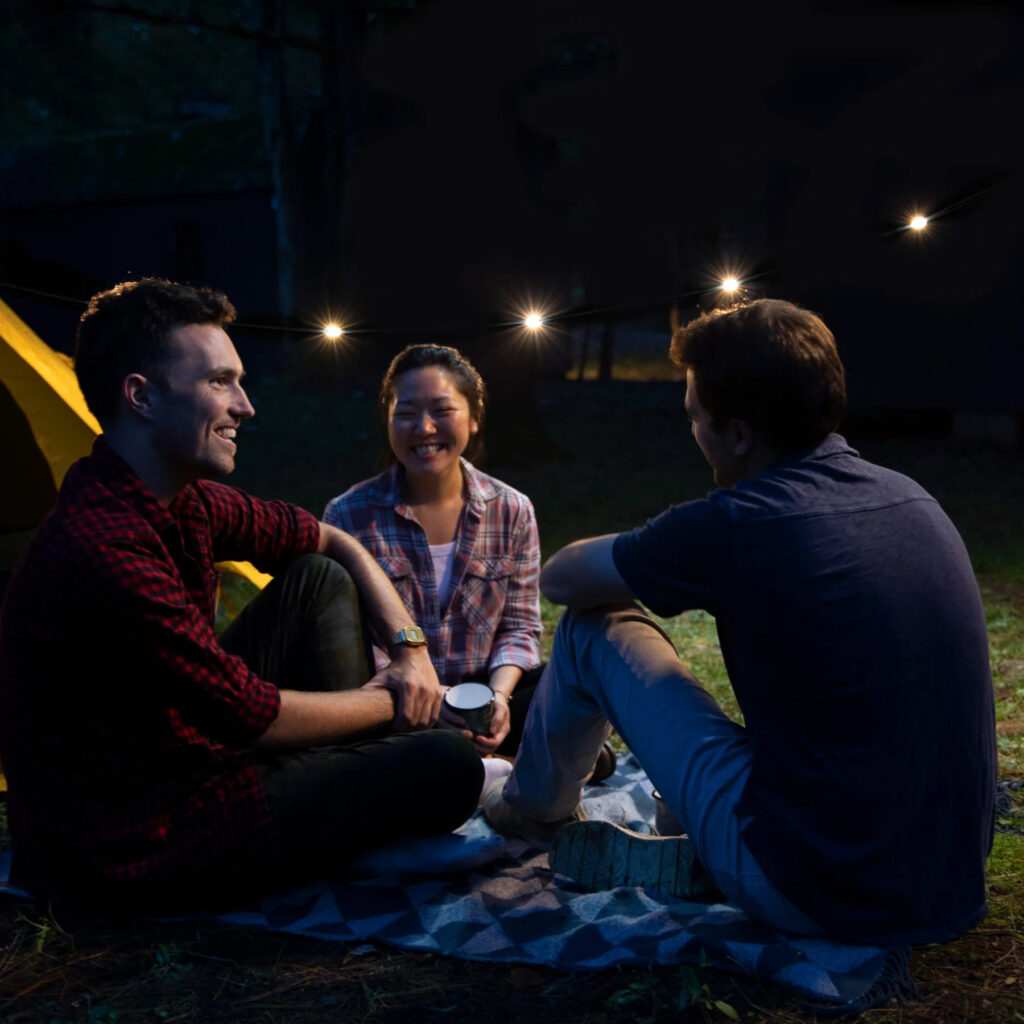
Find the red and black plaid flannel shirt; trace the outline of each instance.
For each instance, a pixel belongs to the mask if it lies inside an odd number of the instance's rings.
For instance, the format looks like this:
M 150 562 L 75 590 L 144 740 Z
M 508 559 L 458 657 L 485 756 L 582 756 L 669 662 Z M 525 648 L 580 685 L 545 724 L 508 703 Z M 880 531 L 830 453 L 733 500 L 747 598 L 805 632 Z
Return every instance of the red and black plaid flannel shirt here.
M 236 859 L 258 865 L 261 852 L 274 849 L 274 834 L 249 747 L 278 715 L 279 691 L 221 648 L 213 629 L 217 577 L 214 561 L 247 560 L 272 573 L 318 545 L 319 527 L 313 515 L 283 502 L 261 502 L 233 488 L 205 481 L 190 485 L 165 509 L 101 436 L 89 457 L 79 460 L 67 473 L 55 510 L 37 532 L 11 580 L 0 617 L 0 752 L 8 778 L 15 880 L 38 893 L 58 894 L 77 879 L 127 883 L 177 879 Z

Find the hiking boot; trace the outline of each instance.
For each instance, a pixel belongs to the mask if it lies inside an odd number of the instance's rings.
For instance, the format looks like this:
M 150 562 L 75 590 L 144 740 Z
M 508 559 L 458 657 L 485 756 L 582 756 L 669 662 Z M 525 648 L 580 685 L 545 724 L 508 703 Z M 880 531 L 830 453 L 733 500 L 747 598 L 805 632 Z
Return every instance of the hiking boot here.
M 682 899 L 708 900 L 717 896 L 717 890 L 697 856 L 692 842 L 685 836 L 664 837 L 645 835 L 605 821 L 588 820 L 569 824 L 557 831 L 549 859 L 552 870 L 568 877 L 588 891 L 600 891 L 623 886 L 648 888 Z
M 587 785 L 602 782 L 615 772 L 617 765 L 617 758 L 615 752 L 610 743 L 605 742 L 599 752 L 593 772 L 586 781 Z
M 552 842 L 561 828 L 570 823 L 582 822 L 587 819 L 578 804 L 570 816 L 552 821 L 541 821 L 528 817 L 513 807 L 505 800 L 503 792 L 506 780 L 500 779 L 490 784 L 485 790 L 481 802 L 485 818 L 496 831 L 507 838 L 522 838 L 548 845 Z

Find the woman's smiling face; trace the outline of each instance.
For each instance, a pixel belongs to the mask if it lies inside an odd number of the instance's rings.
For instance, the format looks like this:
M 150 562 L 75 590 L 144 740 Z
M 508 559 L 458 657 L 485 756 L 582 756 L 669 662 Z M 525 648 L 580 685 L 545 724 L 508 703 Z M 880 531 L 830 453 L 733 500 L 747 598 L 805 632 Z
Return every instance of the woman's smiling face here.
M 479 426 L 470 414 L 469 403 L 451 376 L 442 367 L 428 366 L 404 372 L 396 380 L 388 417 L 388 440 L 394 455 L 410 475 L 443 474 L 459 467 L 459 458 Z

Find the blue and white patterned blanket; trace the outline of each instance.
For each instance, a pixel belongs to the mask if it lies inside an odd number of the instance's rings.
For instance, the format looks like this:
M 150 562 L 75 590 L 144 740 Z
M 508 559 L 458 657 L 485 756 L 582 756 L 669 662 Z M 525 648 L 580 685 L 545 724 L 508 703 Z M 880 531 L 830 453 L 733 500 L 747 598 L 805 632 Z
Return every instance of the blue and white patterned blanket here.
M 689 963 L 704 964 L 778 983 L 814 1003 L 819 1013 L 843 1014 L 862 1010 L 896 997 L 913 998 L 908 951 L 857 946 L 831 941 L 787 936 L 754 922 L 734 905 L 683 902 L 640 889 L 626 888 L 586 894 L 549 871 L 547 853 L 520 841 L 506 841 L 494 833 L 478 813 L 455 834 L 391 847 L 365 858 L 342 880 L 327 881 L 267 897 L 238 912 L 214 915 L 219 920 L 243 926 L 289 932 L 351 943 L 370 941 L 478 961 L 523 963 L 574 970 Z M 650 782 L 633 757 L 620 757 L 618 771 L 604 784 L 587 788 L 583 806 L 589 816 L 641 828 L 653 822 L 654 808 Z M 0 859 L 0 889 L 5 881 L 7 864 Z

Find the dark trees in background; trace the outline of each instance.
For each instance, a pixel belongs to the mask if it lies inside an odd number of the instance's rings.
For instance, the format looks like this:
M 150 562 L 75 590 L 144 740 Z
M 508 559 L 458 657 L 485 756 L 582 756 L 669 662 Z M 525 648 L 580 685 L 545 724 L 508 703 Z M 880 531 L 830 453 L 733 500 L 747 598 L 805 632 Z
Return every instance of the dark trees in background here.
M 1022 348 L 1005 342 L 1020 333 L 1020 314 L 1005 298 L 1020 275 L 1021 135 L 1008 129 L 1019 107 L 1021 18 L 1012 5 L 922 4 L 875 8 L 813 0 L 794 5 L 800 18 L 787 18 L 786 6 L 641 4 L 624 15 L 619 0 L 433 0 L 137 0 L 133 3 L 9 0 L 0 9 L 0 105 L 9 150 L 70 138 L 114 141 L 127 154 L 136 138 L 176 137 L 173 161 L 148 165 L 105 184 L 138 190 L 150 172 L 163 188 L 253 189 L 254 170 L 277 203 L 280 312 L 309 321 L 327 311 L 402 330 L 462 322 L 481 333 L 516 314 L 510 306 L 534 285 L 551 286 L 555 310 L 593 308 L 590 346 L 598 347 L 605 316 L 621 324 L 624 307 L 650 308 L 713 282 L 717 263 L 734 254 L 740 271 L 770 269 L 756 287 L 817 307 L 839 333 L 855 395 L 877 406 L 1018 406 Z M 932 210 L 955 206 L 921 239 L 886 234 L 913 203 Z M 76 164 L 53 178 L 70 196 L 96 184 Z M 231 140 L 260 126 L 263 146 L 231 149 Z M 966 194 L 992 180 L 1005 183 L 976 200 Z M 396 332 L 374 342 L 395 349 L 406 339 Z M 221 134 L 185 131 L 199 123 L 222 128 Z
M 361 135 L 359 86 L 350 68 L 367 33 L 383 28 L 389 18 L 407 16 L 415 7 L 413 0 L 208 0 L 188 6 L 176 2 L 92 3 L 87 0 L 13 0 L 0 13 L 0 53 L 6 70 L 0 83 L 7 155 L 26 150 L 122 140 L 107 174 L 54 177 L 52 203 L 242 190 L 263 183 L 272 196 L 276 223 L 277 311 L 287 319 L 340 301 L 355 273 L 347 248 L 347 179 Z M 163 132 L 173 155 L 151 175 L 131 162 L 132 137 L 149 138 Z M 241 125 L 258 123 L 262 152 L 230 142 L 246 137 Z M 189 130 L 201 121 L 223 127 L 212 148 L 210 135 Z
M 259 0 L 261 36 L 257 44 L 258 88 L 264 140 L 270 164 L 273 193 L 275 201 L 277 282 L 278 286 L 277 304 L 279 313 L 287 319 L 295 312 L 295 277 L 297 253 L 301 251 L 294 182 L 296 176 L 294 127 L 287 94 L 284 50 L 280 42 L 284 29 L 284 0 Z

